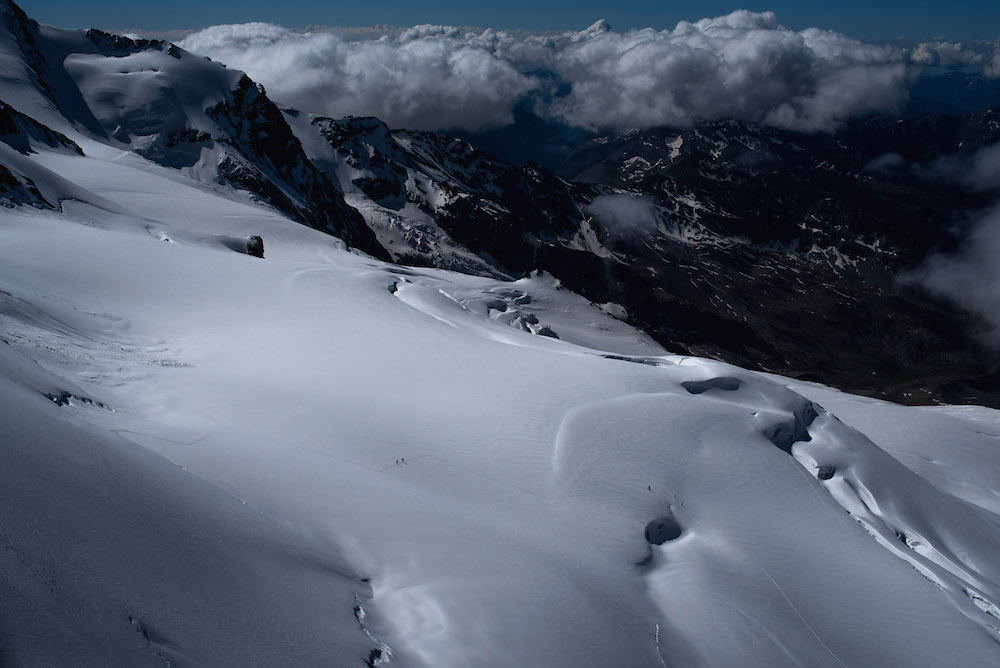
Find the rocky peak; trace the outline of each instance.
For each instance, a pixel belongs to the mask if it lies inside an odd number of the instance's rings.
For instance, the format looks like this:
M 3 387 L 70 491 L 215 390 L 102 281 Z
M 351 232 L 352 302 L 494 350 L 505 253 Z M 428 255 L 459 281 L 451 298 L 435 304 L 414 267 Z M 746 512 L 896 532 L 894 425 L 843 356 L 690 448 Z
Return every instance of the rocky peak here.
M 97 47 L 100 52 L 109 55 L 126 55 L 143 51 L 149 49 L 153 49 L 166 52 L 173 57 L 180 58 L 181 49 L 169 42 L 159 40 L 141 39 L 133 39 L 125 36 L 109 33 L 96 29 L 89 29 L 86 33 L 87 38 Z

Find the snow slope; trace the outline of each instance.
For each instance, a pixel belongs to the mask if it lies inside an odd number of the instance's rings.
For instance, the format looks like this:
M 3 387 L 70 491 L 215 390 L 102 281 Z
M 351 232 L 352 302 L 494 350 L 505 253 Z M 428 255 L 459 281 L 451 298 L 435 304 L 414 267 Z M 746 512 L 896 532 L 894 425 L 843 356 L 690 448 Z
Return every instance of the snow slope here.
M 295 220 L 336 235 L 355 246 L 381 257 L 389 258 L 356 210 L 348 206 L 326 177 L 309 160 L 276 106 L 268 99 L 263 88 L 238 71 L 187 52 L 167 42 L 131 39 L 94 30 L 84 31 L 63 30 L 37 24 L 8 0 L 1 0 L 0 15 L 0 119 L 8 109 L 26 116 L 50 135 L 67 134 L 83 137 L 79 143 L 96 142 L 135 152 L 159 164 L 173 168 L 232 199 L 265 202 Z
M 0 645 L 5 663 L 16 665 L 361 665 L 379 660 L 402 666 L 856 666 L 990 666 L 999 662 L 1000 530 L 993 477 L 998 463 L 996 412 L 977 417 L 876 403 L 741 370 L 721 363 L 667 354 L 649 340 L 541 275 L 513 282 L 384 264 L 260 205 L 239 202 L 132 153 L 73 136 L 88 156 L 42 148 L 27 157 L 42 188 L 64 192 L 60 211 L 22 206 L 0 211 L 0 421 L 3 425 Z M 803 396 L 846 411 L 883 449 Z M 233 251 L 252 234 L 264 238 L 265 260 Z M 919 465 L 919 457 L 939 458 L 942 466 Z
M 384 263 L 300 222 L 310 192 L 324 193 L 323 220 L 341 220 L 332 176 L 351 197 L 350 163 L 309 133 L 310 119 L 281 114 L 249 80 L 169 46 L 39 27 L 0 0 L 0 150 L 0 663 L 7 665 L 166 665 L 633 666 L 992 666 L 1000 662 L 1000 426 L 1000 413 L 975 408 L 906 409 L 667 351 L 615 318 L 627 315 L 619 304 L 592 305 L 543 273 L 511 281 Z M 407 192 L 444 193 L 429 162 L 403 175 Z M 309 153 L 328 177 L 287 156 Z M 250 253 L 260 236 L 264 258 Z

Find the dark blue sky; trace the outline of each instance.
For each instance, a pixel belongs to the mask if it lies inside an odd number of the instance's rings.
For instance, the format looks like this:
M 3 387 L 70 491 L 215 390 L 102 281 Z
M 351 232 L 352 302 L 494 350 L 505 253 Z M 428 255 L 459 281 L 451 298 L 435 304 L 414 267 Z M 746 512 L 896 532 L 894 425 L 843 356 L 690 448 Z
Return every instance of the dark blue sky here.
M 774 10 L 782 24 L 794 30 L 812 26 L 835 30 L 862 39 L 918 38 L 991 39 L 1000 36 L 1000 0 L 953 0 L 947 3 L 936 0 L 847 0 L 819 3 L 784 0 L 736 3 L 711 0 L 635 0 L 628 2 L 508 0 L 501 3 L 477 3 L 466 0 L 359 0 L 340 2 L 325 0 L 145 0 L 104 0 L 94 3 L 71 0 L 19 0 L 26 13 L 44 23 L 71 28 L 97 27 L 109 30 L 138 29 L 163 30 L 207 27 L 214 24 L 265 21 L 292 27 L 311 25 L 363 26 L 381 24 L 400 26 L 429 23 L 505 28 L 546 29 L 580 29 L 603 17 L 618 31 L 636 27 L 672 28 L 679 20 L 691 20 L 730 13 L 734 9 Z

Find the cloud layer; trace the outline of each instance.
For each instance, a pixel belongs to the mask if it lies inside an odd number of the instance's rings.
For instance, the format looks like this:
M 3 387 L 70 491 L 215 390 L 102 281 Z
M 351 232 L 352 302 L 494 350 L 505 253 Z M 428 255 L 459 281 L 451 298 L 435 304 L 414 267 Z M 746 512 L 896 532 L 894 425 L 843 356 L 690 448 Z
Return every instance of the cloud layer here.
M 673 30 L 644 29 L 617 34 L 601 21 L 585 31 L 545 34 L 425 26 L 369 36 L 326 31 L 301 33 L 265 23 L 218 26 L 189 35 L 179 45 L 247 72 L 281 102 L 312 112 L 335 116 L 375 114 L 393 126 L 420 129 L 464 128 L 474 130 L 511 123 L 513 107 L 530 96 L 538 114 L 586 129 L 650 127 L 665 124 L 686 125 L 700 118 L 735 117 L 806 131 L 830 130 L 846 118 L 870 112 L 891 111 L 905 101 L 913 63 L 901 48 L 864 44 L 838 33 L 813 29 L 798 32 L 782 28 L 774 14 L 740 11 L 725 16 L 677 25 Z M 927 55 L 946 51 L 926 46 Z
M 920 43 L 910 51 L 910 58 L 915 64 L 934 67 L 951 68 L 966 66 L 981 66 L 983 74 L 989 78 L 1000 78 L 1000 40 L 989 41 L 961 42 L 933 41 Z
M 727 16 L 690 23 L 682 22 L 672 31 L 643 30 L 620 34 L 608 31 L 569 42 L 555 51 L 553 70 L 572 87 L 570 94 L 554 100 L 549 111 L 565 122 L 590 129 L 605 127 L 647 127 L 665 124 L 685 125 L 698 118 L 729 117 L 761 121 L 782 127 L 808 131 L 833 129 L 839 122 L 854 115 L 894 109 L 906 100 L 907 66 L 902 52 L 892 47 L 866 45 L 836 33 L 812 29 L 796 33 L 779 25 L 774 14 L 737 11 Z
M 263 84 L 273 99 L 307 111 L 340 117 L 350 115 L 375 115 L 393 126 L 420 129 L 463 127 L 474 129 L 511 123 L 513 105 L 533 87 L 532 80 L 516 71 L 509 63 L 459 38 L 447 36 L 350 40 L 331 31 L 302 34 L 269 24 L 253 23 L 240 25 L 216 26 L 194 34 L 181 41 L 181 46 L 247 72 L 255 80 Z
M 919 280 L 931 293 L 950 299 L 961 307 L 982 317 L 986 327 L 982 334 L 987 344 L 1000 349 L 1000 263 L 996 262 L 1000 254 L 1000 206 L 987 212 L 978 220 L 965 240 L 962 251 L 954 255 L 938 255 L 931 257 L 921 270 L 909 278 Z
M 604 229 L 611 232 L 623 233 L 634 231 L 641 233 L 646 233 L 657 228 L 659 224 L 656 207 L 653 201 L 647 197 L 628 194 L 599 195 L 587 207 L 587 212 L 597 220 Z
M 1000 254 L 1000 205 L 994 197 L 994 205 L 971 220 L 958 253 L 940 253 L 930 256 L 921 267 L 900 277 L 905 282 L 918 282 L 932 294 L 948 299 L 963 309 L 979 316 L 986 327 L 977 332 L 987 345 L 1000 349 L 1000 263 L 996 262 Z M 890 154 L 881 157 L 869 165 L 868 169 L 879 170 L 908 169 L 917 176 L 931 180 L 946 180 L 972 192 L 1000 195 L 1000 143 L 983 147 L 972 153 L 957 154 L 940 158 L 930 165 L 908 165 L 901 156 Z

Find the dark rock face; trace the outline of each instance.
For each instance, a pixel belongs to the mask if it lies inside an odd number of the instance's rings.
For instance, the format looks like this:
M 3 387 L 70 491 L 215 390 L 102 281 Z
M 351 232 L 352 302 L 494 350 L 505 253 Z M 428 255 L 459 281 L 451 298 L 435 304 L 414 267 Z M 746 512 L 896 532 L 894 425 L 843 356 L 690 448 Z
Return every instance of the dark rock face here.
M 38 37 L 39 26 L 37 22 L 29 18 L 19 6 L 8 0 L 0 0 L 0 25 L 10 32 L 17 44 L 29 68 L 39 76 L 40 88 L 53 99 L 53 90 L 45 80 L 44 75 L 48 68 L 46 59 L 38 48 Z
M 432 219 L 438 233 L 475 253 L 489 256 L 484 262 L 473 263 L 439 252 L 431 229 L 423 236 L 410 236 L 407 248 L 393 248 L 394 259 L 402 263 L 437 266 L 475 273 L 518 275 L 542 266 L 534 261 L 535 249 L 542 240 L 557 240 L 567 245 L 577 233 L 585 214 L 580 208 L 603 190 L 597 187 L 567 183 L 539 165 L 514 166 L 479 151 L 467 143 L 441 134 L 388 129 L 378 118 L 353 118 L 340 119 L 316 118 L 313 122 L 323 137 L 342 156 L 345 164 L 357 173 L 351 184 L 374 202 L 388 210 L 401 212 L 410 204 Z
M 46 208 L 55 208 L 54 204 L 45 200 L 35 184 L 31 179 L 22 177 L 4 165 L 0 163 L 0 206 L 12 207 L 16 205 L 22 205 L 26 204 Z
M 278 108 L 267 98 L 262 87 L 243 75 L 230 97 L 208 110 L 209 117 L 216 121 L 227 135 L 213 139 L 233 149 L 236 155 L 227 155 L 219 163 L 220 174 L 229 181 L 256 194 L 273 206 L 312 227 L 335 234 L 348 243 L 382 259 L 389 258 L 356 210 L 348 206 L 334 186 L 307 158 L 299 141 L 292 133 Z M 288 192 L 298 195 L 294 200 Z
M 179 50 L 175 45 L 161 40 L 135 39 L 90 28 L 86 33 L 88 39 L 103 52 L 108 52 L 120 55 L 139 52 L 147 49 L 166 50 L 174 57 L 179 57 Z
M 984 205 L 990 200 L 962 190 L 957 184 L 932 174 L 934 162 L 949 155 L 968 155 L 982 147 L 1000 141 L 1000 111 L 994 110 L 963 116 L 923 116 L 905 121 L 880 117 L 852 123 L 835 135 L 803 135 L 743 122 L 713 120 L 682 130 L 668 128 L 593 139 L 569 156 L 559 172 L 568 178 L 643 191 L 680 203 L 677 213 L 697 217 L 703 224 L 727 236 L 741 236 L 752 243 L 778 245 L 812 260 L 832 259 L 836 251 L 853 267 L 867 259 L 898 264 L 922 257 L 927 248 L 940 241 L 957 207 L 966 210 Z
M 27 154 L 33 152 L 30 143 L 35 142 L 55 150 L 66 150 L 82 156 L 83 152 L 77 144 L 62 134 L 53 130 L 29 117 L 0 100 L 0 140 L 7 144 L 22 154 Z
M 652 520 L 646 526 L 644 530 L 644 537 L 651 545 L 661 545 L 668 541 L 674 540 L 680 537 L 682 533 L 682 527 L 671 514 L 663 517 Z
M 79 146 L 62 134 L 53 130 L 0 101 L 0 141 L 19 153 L 26 155 L 34 152 L 32 145 L 52 150 L 69 152 L 83 155 Z M 5 160 L 0 156 L 0 205 L 10 207 L 17 205 L 26 205 L 42 208 L 59 208 L 59 202 L 46 199 L 33 179 L 16 166 L 10 159 Z

